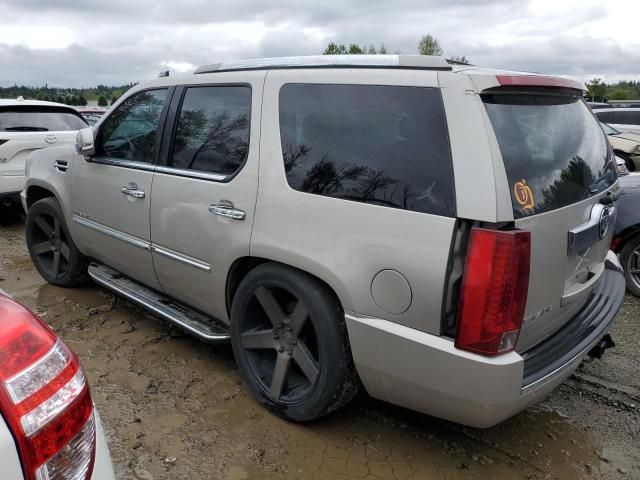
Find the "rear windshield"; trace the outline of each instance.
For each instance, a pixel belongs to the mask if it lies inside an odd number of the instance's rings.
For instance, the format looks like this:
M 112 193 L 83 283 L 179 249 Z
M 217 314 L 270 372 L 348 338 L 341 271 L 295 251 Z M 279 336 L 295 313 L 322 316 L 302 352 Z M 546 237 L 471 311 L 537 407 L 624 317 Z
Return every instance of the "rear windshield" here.
M 606 138 L 598 122 L 582 99 L 566 95 L 532 94 L 490 94 L 482 96 L 499 144 L 509 181 L 515 219 L 560 208 L 581 201 L 606 189 L 616 181 L 615 165 Z
M 8 107 L 0 108 L 0 131 L 30 132 L 39 131 L 72 131 L 79 130 L 88 126 L 79 114 L 68 109 L 52 107 Z

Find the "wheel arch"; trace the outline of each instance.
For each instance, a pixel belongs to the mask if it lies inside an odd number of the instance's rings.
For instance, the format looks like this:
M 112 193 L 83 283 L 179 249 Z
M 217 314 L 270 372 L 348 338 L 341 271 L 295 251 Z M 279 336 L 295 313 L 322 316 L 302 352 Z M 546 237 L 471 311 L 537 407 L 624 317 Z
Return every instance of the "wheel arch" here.
M 36 202 L 42 199 L 46 198 L 55 197 L 60 203 L 60 198 L 54 193 L 53 189 L 35 184 L 31 184 L 26 189 L 26 196 L 27 210 Z
M 300 271 L 314 278 L 323 284 L 335 296 L 344 312 L 344 304 L 336 290 L 329 282 L 308 271 L 280 261 L 262 257 L 252 256 L 244 256 L 235 260 L 229 269 L 227 276 L 225 291 L 225 298 L 227 314 L 230 320 L 231 306 L 239 285 L 249 272 L 261 265 L 267 263 L 272 263 Z
M 620 253 L 625 246 L 631 239 L 635 237 L 640 236 L 640 224 L 636 224 L 628 227 L 624 230 L 616 235 L 615 236 L 612 242 L 612 250 L 616 253 Z

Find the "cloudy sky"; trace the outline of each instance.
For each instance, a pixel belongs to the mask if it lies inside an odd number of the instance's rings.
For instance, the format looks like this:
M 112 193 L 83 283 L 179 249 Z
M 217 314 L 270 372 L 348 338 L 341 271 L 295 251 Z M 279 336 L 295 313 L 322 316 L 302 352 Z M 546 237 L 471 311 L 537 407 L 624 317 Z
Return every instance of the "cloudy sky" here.
M 122 84 L 154 77 L 165 68 L 179 73 L 190 71 L 196 66 L 221 60 L 321 53 L 328 42 L 386 45 L 390 51 L 399 50 L 405 54 L 414 54 L 420 36 L 430 32 L 438 38 L 447 56 L 465 55 L 475 65 L 570 75 L 585 80 L 598 76 L 610 81 L 621 79 L 640 79 L 640 0 L 397 0 L 390 2 L 330 0 L 171 0 L 0 0 L 0 86 L 19 84 L 33 85 L 86 86 Z

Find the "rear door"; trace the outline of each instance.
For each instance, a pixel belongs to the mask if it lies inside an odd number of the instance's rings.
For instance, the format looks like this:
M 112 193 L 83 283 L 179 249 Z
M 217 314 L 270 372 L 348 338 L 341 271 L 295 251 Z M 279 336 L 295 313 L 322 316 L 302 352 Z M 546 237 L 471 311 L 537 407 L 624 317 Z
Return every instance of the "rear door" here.
M 160 88 L 135 93 L 118 105 L 101 124 L 96 136 L 96 155 L 88 161 L 76 154 L 71 171 L 71 204 L 73 212 L 73 236 L 84 253 L 152 287 L 159 288 L 150 252 L 150 231 L 149 214 L 152 180 L 160 144 L 161 132 L 170 96 L 169 88 Z
M 210 81 L 178 88 L 171 109 L 173 134 L 167 134 L 165 165 L 159 166 L 154 176 L 150 215 L 153 264 L 161 286 L 166 293 L 223 321 L 227 318 L 225 297 L 227 274 L 235 259 L 248 255 L 258 186 L 258 171 L 261 100 L 265 72 L 217 73 L 214 79 L 200 76 L 193 79 Z
M 516 228 L 531 231 L 532 251 L 528 301 L 517 350 L 524 351 L 546 338 L 572 318 L 587 300 L 604 269 L 604 262 L 613 232 L 613 213 L 610 192 L 617 179 L 611 150 L 601 128 L 579 93 L 560 89 L 502 89 L 483 93 L 482 98 L 499 145 L 508 179 Z

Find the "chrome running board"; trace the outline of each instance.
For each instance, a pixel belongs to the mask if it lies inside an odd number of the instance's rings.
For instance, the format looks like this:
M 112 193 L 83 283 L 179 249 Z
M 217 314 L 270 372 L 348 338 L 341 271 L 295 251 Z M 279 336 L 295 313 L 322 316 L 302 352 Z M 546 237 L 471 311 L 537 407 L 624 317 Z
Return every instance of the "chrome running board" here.
M 189 308 L 159 292 L 141 284 L 104 265 L 92 262 L 89 267 L 88 272 L 91 278 L 97 283 L 111 290 L 117 294 L 149 310 L 181 328 L 187 332 L 208 343 L 227 343 L 230 339 L 230 333 L 228 327 L 215 320 Z

